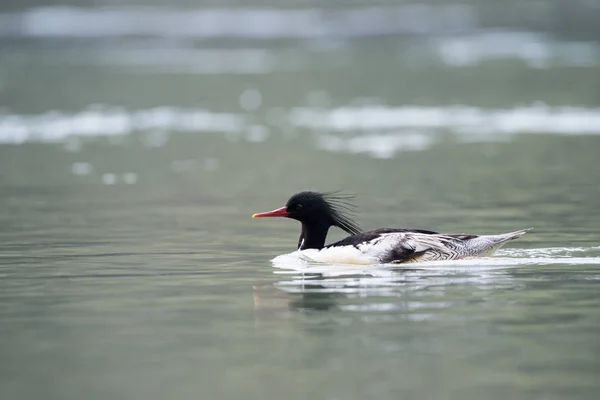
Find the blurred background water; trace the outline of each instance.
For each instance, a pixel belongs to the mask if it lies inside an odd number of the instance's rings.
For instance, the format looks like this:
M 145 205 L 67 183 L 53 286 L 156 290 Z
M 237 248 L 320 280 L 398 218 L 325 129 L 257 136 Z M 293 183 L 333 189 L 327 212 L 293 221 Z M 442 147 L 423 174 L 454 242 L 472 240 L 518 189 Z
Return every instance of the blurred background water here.
M 600 388 L 600 199 L 600 0 L 444 1 L 232 1 L 11 1 L 0 3 L 0 399 L 315 398 L 319 399 L 408 398 L 443 399 L 595 399 Z M 457 265 L 399 269 L 298 268 L 271 263 L 272 257 L 295 250 L 299 226 L 291 221 L 251 221 L 250 214 L 281 206 L 292 193 L 305 189 L 342 190 L 358 194 L 359 221 L 364 227 L 397 226 L 469 233 L 493 233 L 535 226 L 534 230 L 499 253 L 499 258 Z M 332 230 L 330 240 L 343 237 Z

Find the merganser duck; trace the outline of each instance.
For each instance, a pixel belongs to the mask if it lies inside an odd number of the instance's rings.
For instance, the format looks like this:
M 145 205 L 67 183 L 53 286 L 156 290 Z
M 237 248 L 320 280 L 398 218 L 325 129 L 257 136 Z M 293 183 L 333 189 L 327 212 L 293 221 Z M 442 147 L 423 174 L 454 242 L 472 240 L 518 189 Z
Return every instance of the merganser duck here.
M 291 196 L 285 206 L 268 212 L 254 214 L 251 218 L 282 217 L 298 220 L 302 225 L 297 251 L 314 261 L 338 263 L 365 264 L 408 263 L 416 262 L 459 259 L 490 256 L 508 241 L 521 237 L 530 229 L 495 235 L 447 234 L 418 229 L 383 228 L 364 232 L 351 218 L 350 213 L 355 209 L 351 201 L 354 196 L 341 195 L 334 192 L 324 193 L 304 191 Z M 328 231 L 331 226 L 337 226 L 351 235 L 327 246 L 325 242 Z

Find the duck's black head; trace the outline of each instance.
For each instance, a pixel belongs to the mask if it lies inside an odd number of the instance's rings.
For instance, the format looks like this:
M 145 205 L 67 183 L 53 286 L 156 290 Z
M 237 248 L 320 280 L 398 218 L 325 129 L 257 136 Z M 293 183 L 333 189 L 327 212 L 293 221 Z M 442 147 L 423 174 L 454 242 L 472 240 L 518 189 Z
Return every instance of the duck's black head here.
M 354 197 L 335 193 L 324 193 L 305 191 L 295 194 L 289 198 L 285 206 L 269 212 L 254 214 L 252 218 L 271 217 L 284 217 L 299 220 L 302 224 L 302 233 L 299 242 L 299 248 L 303 249 L 308 248 L 323 248 L 328 229 L 332 226 L 336 226 L 351 234 L 356 234 L 361 232 L 360 228 L 351 218 L 349 214 L 353 213 L 354 207 L 350 201 Z

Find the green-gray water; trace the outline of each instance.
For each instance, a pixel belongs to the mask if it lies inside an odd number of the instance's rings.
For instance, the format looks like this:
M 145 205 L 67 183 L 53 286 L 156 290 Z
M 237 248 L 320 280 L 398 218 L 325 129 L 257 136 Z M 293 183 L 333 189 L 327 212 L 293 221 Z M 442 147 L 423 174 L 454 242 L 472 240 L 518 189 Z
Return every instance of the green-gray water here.
M 526 65 L 517 60 L 493 60 L 474 65 L 448 67 L 426 57 L 411 67 L 401 57 L 406 47 L 387 43 L 316 52 L 302 48 L 271 50 L 277 62 L 248 71 L 209 73 L 203 63 L 196 74 L 185 58 L 163 70 L 142 57 L 141 65 L 115 65 L 98 54 L 14 46 L 0 57 L 1 72 L 0 159 L 0 399 L 368 399 L 595 399 L 600 388 L 600 195 L 598 66 Z M 443 266 L 364 270 L 332 267 L 308 273 L 270 262 L 276 256 L 294 251 L 300 227 L 292 220 L 251 220 L 251 214 L 281 206 L 292 193 L 306 189 L 356 192 L 362 227 L 396 226 L 471 233 L 500 233 L 534 226 L 535 230 L 509 245 L 492 260 Z M 250 56 L 224 53 L 234 65 Z M 331 231 L 330 240 L 343 237 L 339 231 Z M 199 54 L 204 63 L 216 54 Z
M 28 145 L 0 148 L 3 175 L 1 229 L 1 320 L 2 398 L 267 398 L 364 398 L 371 395 L 380 398 L 594 398 L 598 388 L 600 309 L 599 287 L 600 269 L 597 164 L 598 137 L 571 139 L 544 137 L 499 144 L 471 145 L 442 145 L 427 152 L 409 153 L 390 160 L 373 160 L 365 156 L 337 156 L 313 150 L 303 138 L 284 143 L 275 139 L 259 145 L 180 135 L 160 149 L 149 151 L 134 143 L 116 146 L 93 145 L 74 155 L 55 145 Z M 515 263 L 432 271 L 399 270 L 389 277 L 332 277 L 330 286 L 275 273 L 269 259 L 294 249 L 299 227 L 292 221 L 250 220 L 251 213 L 280 206 L 291 192 L 309 187 L 355 189 L 365 226 L 415 226 L 449 231 L 498 232 L 533 226 L 537 229 L 508 247 L 532 251 L 512 254 Z M 186 152 L 201 154 L 208 148 L 221 161 L 216 171 L 171 172 L 170 158 Z M 98 174 L 103 171 L 139 171 L 137 184 L 102 185 Z M 70 174 L 72 161 L 91 160 L 99 171 L 83 177 Z

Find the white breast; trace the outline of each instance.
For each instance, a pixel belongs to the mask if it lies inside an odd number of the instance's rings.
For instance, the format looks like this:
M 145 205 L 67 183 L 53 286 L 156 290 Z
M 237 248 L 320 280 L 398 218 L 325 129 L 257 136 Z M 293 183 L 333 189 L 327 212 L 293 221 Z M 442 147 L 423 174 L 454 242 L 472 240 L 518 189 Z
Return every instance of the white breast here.
M 336 246 L 319 250 L 315 249 L 309 249 L 300 251 L 301 254 L 317 262 L 330 263 L 356 264 L 365 265 L 379 263 L 382 258 L 394 248 L 404 237 L 404 233 L 391 233 L 384 234 L 373 240 L 361 243 L 357 247 L 351 246 Z
M 369 256 L 353 246 L 341 246 L 337 247 L 327 248 L 319 250 L 315 249 L 310 249 L 299 251 L 302 255 L 307 257 L 316 262 L 329 263 L 356 264 L 367 265 L 377 263 L 378 260 Z

